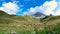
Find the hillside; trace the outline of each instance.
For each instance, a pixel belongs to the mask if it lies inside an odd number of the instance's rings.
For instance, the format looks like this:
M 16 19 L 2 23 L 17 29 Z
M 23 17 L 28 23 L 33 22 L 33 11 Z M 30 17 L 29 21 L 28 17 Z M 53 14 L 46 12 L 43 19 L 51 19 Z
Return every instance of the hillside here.
M 0 16 L 4 16 L 7 17 L 8 15 L 8 14 L 1 10 L 0 11 Z
M 37 18 L 26 15 L 24 16 L 11 15 L 9 15 L 3 11 L 0 11 L 0 15 L 1 13 L 0 18 L 0 34 L 11 34 L 13 32 L 17 34 L 60 34 L 60 16 L 50 16 L 43 18 L 41 18 L 37 19 Z

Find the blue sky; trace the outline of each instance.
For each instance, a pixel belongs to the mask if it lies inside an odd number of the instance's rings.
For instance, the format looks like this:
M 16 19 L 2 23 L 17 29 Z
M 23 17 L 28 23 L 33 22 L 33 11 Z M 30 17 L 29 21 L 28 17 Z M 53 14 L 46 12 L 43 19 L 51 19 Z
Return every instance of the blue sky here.
M 9 14 L 14 14 L 21 15 L 30 14 L 28 15 L 33 14 L 37 12 L 41 12 L 47 15 L 53 14 L 54 15 L 60 15 L 60 0 L 0 0 L 0 10 L 2 10 Z

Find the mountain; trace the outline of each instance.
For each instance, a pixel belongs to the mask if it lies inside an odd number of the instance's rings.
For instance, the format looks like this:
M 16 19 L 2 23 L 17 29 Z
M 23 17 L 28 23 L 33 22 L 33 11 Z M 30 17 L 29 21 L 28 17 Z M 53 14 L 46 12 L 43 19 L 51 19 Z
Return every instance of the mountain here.
M 60 34 L 60 16 L 49 16 L 42 18 L 36 19 L 38 18 L 32 17 L 31 17 L 28 15 L 23 16 L 11 15 L 8 14 L 3 11 L 0 10 L 0 34 Z M 40 17 L 42 14 L 43 16 L 45 15 L 38 12 L 37 15 Z
M 0 11 L 0 16 L 8 16 L 8 14 L 1 10 Z
M 32 15 L 36 17 L 42 17 L 46 15 L 40 12 L 36 12 L 36 13 Z

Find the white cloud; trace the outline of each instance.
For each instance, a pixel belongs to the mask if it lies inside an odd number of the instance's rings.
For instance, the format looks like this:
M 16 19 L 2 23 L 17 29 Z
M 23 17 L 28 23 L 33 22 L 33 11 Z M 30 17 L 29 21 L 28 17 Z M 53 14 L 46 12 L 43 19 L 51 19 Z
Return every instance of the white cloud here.
M 57 2 L 55 1 L 50 1 L 52 2 L 47 2 L 43 5 L 43 9 L 45 13 L 45 14 L 49 15 L 49 14 L 53 13 L 53 11 L 57 6 Z
M 37 9 L 32 8 L 30 8 L 30 12 L 33 12 Z
M 55 14 L 56 16 L 59 15 L 60 15 L 60 10 L 59 8 Z
M 19 9 L 18 5 L 16 3 L 12 2 L 7 2 L 9 3 L 3 3 L 1 8 L 0 6 L 0 10 L 2 10 L 9 14 L 16 14 Z
M 31 8 L 28 10 L 30 13 L 34 13 L 43 11 L 42 8 L 42 6 L 37 6 L 33 8 Z
M 23 15 L 24 17 L 24 15 L 28 15 L 28 12 L 24 12 Z
M 53 14 L 53 10 L 57 7 L 57 2 L 55 0 L 48 2 L 47 0 L 43 5 L 34 7 L 35 8 L 31 8 L 30 7 L 29 12 L 33 12 L 33 13 L 38 11 L 39 13 L 39 11 L 47 15 L 52 14 Z

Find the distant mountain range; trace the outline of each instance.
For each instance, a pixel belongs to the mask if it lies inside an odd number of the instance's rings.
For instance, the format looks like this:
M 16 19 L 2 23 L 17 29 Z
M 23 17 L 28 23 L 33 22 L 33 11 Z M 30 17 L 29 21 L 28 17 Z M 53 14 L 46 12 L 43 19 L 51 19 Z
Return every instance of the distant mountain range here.
M 40 12 L 36 12 L 36 13 L 31 16 L 40 17 L 44 17 L 46 15 Z

